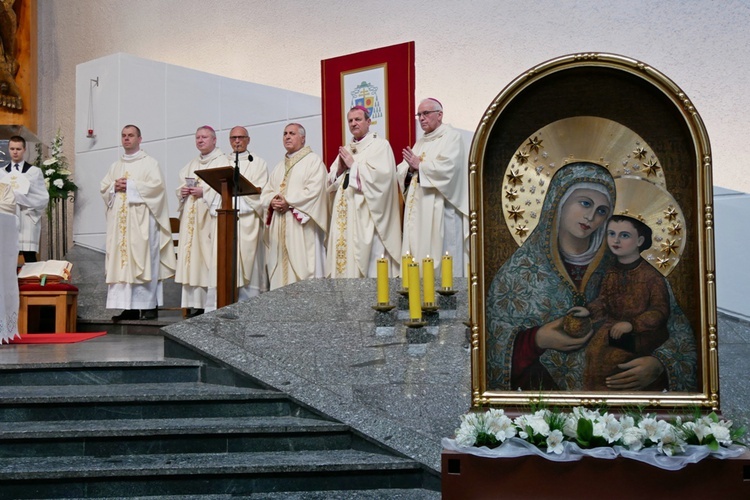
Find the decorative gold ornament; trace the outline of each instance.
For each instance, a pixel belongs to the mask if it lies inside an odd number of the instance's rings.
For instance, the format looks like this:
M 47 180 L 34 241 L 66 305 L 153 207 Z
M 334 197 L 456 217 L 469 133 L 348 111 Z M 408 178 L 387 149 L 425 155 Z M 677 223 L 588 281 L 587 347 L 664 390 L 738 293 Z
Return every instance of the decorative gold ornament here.
M 671 254 L 676 254 L 679 247 L 676 241 L 673 241 L 669 239 L 665 239 L 667 240 L 661 243 L 661 249 L 664 254 L 668 256 Z
M 614 121 L 599 117 L 583 116 L 562 119 L 549 124 L 533 133 L 519 146 L 506 169 L 502 188 L 504 193 L 503 216 L 509 231 L 519 247 L 537 225 L 549 182 L 557 170 L 574 161 L 588 161 L 607 167 L 614 177 L 626 175 L 641 177 L 666 189 L 666 181 L 661 167 L 650 174 L 642 160 L 658 163 L 658 158 L 648 152 L 653 150 L 643 139 L 630 129 Z
M 514 186 L 522 184 L 522 175 L 519 175 L 518 172 L 513 169 L 509 170 L 510 174 L 506 174 L 507 182 L 511 185 L 509 186 Z M 507 193 L 507 188 L 506 191 Z
M 652 158 L 648 162 L 644 164 L 645 170 L 647 172 L 647 176 L 657 176 L 657 174 L 661 169 L 661 168 L 656 160 Z
M 523 214 L 525 211 L 519 206 L 511 206 L 511 208 L 508 212 L 508 218 L 514 220 L 514 222 L 517 222 L 521 217 L 522 219 Z
M 539 152 L 540 148 L 543 148 L 542 143 L 544 141 L 537 138 L 539 137 L 535 136 L 534 137 L 529 139 L 528 143 L 526 144 L 528 148 L 529 152 L 533 151 L 537 153 Z
M 641 256 L 663 275 L 667 276 L 677 264 L 684 249 L 686 241 L 681 228 L 685 227 L 684 217 L 676 201 L 666 189 L 649 182 L 645 177 L 624 176 L 615 178 L 616 191 L 617 195 L 613 215 L 625 215 L 641 221 L 652 230 L 652 243 L 651 247 L 641 252 Z M 674 222 L 669 225 L 665 220 L 665 213 L 672 214 Z M 679 228 L 678 234 L 672 234 L 675 226 Z
M 646 156 L 647 152 L 644 148 L 640 147 L 637 147 L 633 152 L 634 157 L 638 160 L 643 160 Z
M 528 162 L 529 156 L 527 152 L 525 151 L 518 151 L 515 156 L 516 161 L 520 164 L 524 164 Z
M 674 206 L 670 206 L 665 210 L 663 211 L 664 215 L 667 219 L 668 220 L 672 222 L 673 221 L 677 218 L 679 214 L 678 213 Z

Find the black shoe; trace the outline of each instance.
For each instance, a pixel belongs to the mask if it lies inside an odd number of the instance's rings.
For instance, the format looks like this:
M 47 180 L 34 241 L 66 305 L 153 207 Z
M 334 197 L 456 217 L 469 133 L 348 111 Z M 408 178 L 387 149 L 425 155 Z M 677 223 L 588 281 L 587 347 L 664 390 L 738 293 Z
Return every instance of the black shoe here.
M 117 322 L 125 320 L 136 320 L 140 319 L 140 310 L 125 310 L 120 314 L 112 317 L 111 319 L 113 322 Z
M 204 309 L 194 308 L 192 308 L 190 312 L 187 316 L 189 318 L 191 318 L 204 314 Z
M 141 309 L 141 314 L 140 319 L 145 320 L 154 320 L 158 318 L 158 308 L 152 308 L 154 309 L 142 310 Z

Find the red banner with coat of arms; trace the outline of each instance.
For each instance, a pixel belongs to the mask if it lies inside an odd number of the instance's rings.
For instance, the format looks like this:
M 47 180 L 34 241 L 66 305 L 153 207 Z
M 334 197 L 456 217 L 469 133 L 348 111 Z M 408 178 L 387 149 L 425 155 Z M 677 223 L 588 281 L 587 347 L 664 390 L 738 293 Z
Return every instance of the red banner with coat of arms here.
M 322 87 L 323 143 L 323 159 L 328 167 L 338 155 L 338 147 L 351 140 L 346 121 L 346 114 L 351 107 L 362 106 L 368 109 L 372 120 L 370 130 L 385 138 L 390 142 L 397 164 L 402 160 L 402 149 L 415 143 L 415 132 L 414 115 L 415 109 L 414 41 L 347 55 L 321 61 Z

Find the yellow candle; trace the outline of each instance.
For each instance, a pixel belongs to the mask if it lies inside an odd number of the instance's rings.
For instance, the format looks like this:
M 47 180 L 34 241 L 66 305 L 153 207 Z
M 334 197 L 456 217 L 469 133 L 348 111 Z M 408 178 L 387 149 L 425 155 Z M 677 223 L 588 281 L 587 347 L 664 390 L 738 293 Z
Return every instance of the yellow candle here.
M 434 266 L 434 260 L 428 256 L 422 260 L 423 284 L 424 303 L 431 305 L 435 303 L 435 289 Z
M 420 292 L 419 265 L 414 262 L 410 262 L 407 267 L 408 279 L 412 286 L 409 287 L 408 292 L 410 317 L 412 321 L 421 321 L 422 316 Z
M 402 278 L 402 289 L 407 290 L 408 288 L 408 265 L 412 262 L 412 258 L 409 252 L 407 252 L 406 255 L 402 256 L 401 274 Z
M 388 260 L 382 257 L 377 260 L 377 300 L 378 304 L 389 304 L 389 299 L 388 264 Z
M 452 256 L 447 253 L 442 257 L 441 268 L 441 287 L 444 289 L 451 289 L 453 286 L 453 267 Z

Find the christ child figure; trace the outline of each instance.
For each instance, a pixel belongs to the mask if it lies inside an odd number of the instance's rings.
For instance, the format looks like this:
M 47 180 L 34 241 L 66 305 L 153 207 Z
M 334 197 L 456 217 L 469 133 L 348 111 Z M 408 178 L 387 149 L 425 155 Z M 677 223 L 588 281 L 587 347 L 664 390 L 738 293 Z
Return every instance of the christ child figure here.
M 583 390 L 608 390 L 604 379 L 625 369 L 621 365 L 636 358 L 649 355 L 669 338 L 667 323 L 670 311 L 669 291 L 664 277 L 652 266 L 641 257 L 641 253 L 652 246 L 652 230 L 643 222 L 627 215 L 614 215 L 608 222 L 606 234 L 608 247 L 617 260 L 604 276 L 598 297 L 588 304 L 587 308 L 575 308 L 578 316 L 590 315 L 595 332 L 586 348 Z M 666 388 L 663 381 L 658 380 L 646 390 L 658 390 Z

